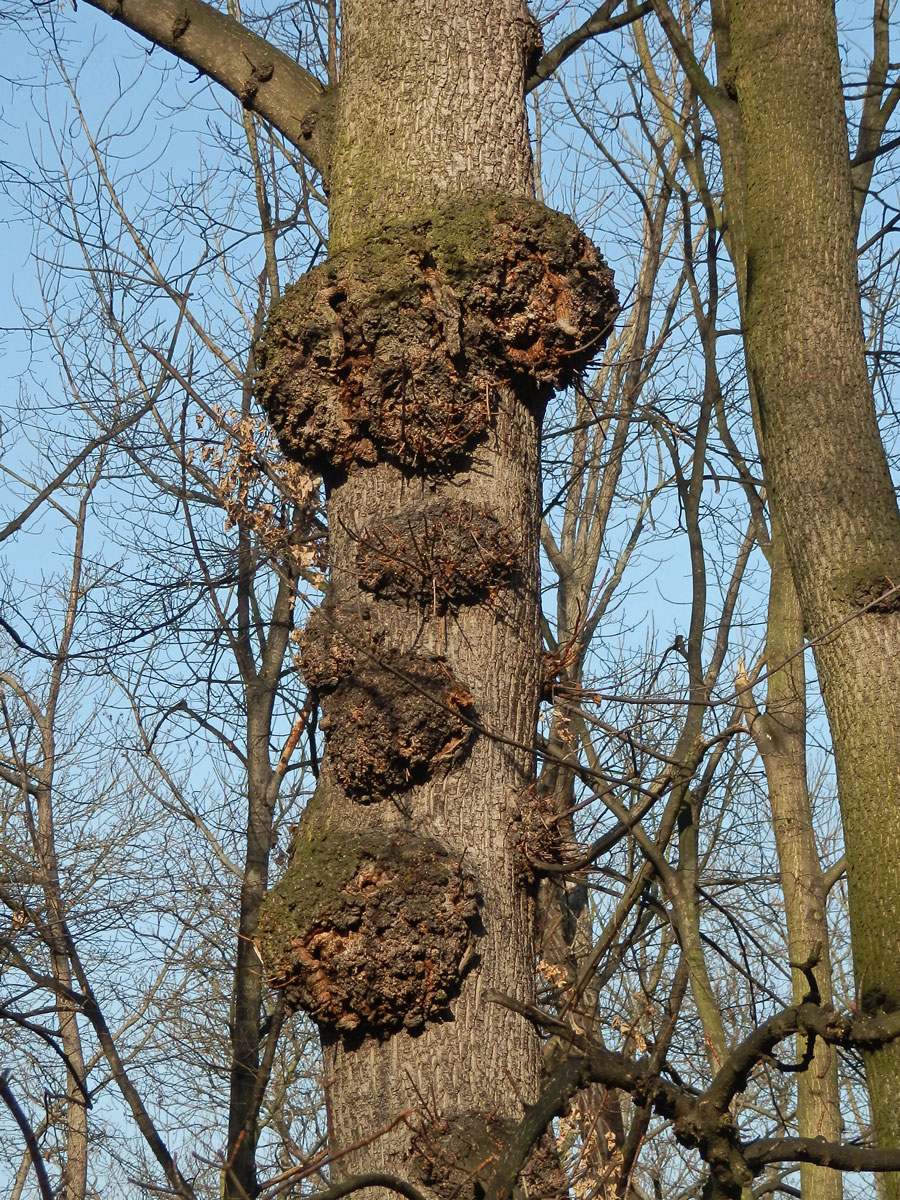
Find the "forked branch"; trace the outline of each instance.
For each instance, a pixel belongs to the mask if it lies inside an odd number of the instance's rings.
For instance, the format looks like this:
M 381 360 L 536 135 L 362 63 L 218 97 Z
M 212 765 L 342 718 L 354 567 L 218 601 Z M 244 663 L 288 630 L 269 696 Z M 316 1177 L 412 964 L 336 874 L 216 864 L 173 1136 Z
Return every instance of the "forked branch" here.
M 773 1162 L 806 1162 L 848 1171 L 900 1171 L 900 1150 L 871 1148 L 806 1138 L 770 1138 L 742 1141 L 732 1110 L 732 1101 L 746 1086 L 751 1076 L 761 1065 L 773 1065 L 780 1070 L 804 1069 L 804 1064 L 788 1067 L 773 1060 L 775 1046 L 798 1033 L 846 1048 L 875 1048 L 900 1038 L 900 1012 L 885 1012 L 854 1017 L 843 1016 L 810 1000 L 781 1010 L 735 1047 L 706 1090 L 699 1092 L 663 1077 L 649 1058 L 632 1059 L 591 1042 L 588 1038 L 563 1028 L 558 1021 L 537 1008 L 493 993 L 488 997 L 569 1041 L 572 1051 L 548 1083 L 538 1101 L 529 1108 L 498 1161 L 485 1194 L 485 1200 L 506 1200 L 527 1158 L 553 1118 L 562 1114 L 574 1093 L 592 1082 L 628 1092 L 637 1104 L 647 1106 L 671 1122 L 675 1136 L 681 1145 L 697 1151 L 711 1172 L 704 1197 L 740 1198 L 741 1190 Z

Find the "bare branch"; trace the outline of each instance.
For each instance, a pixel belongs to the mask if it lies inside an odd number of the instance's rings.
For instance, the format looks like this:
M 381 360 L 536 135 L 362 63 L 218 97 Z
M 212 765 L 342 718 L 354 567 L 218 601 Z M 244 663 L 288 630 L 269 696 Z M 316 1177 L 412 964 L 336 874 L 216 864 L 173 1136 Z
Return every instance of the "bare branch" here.
M 652 0 L 646 0 L 623 13 L 612 15 L 619 4 L 619 0 L 607 0 L 584 24 L 563 39 L 540 59 L 533 74 L 526 83 L 526 93 L 529 93 L 553 75 L 562 63 L 571 56 L 590 39 L 623 27 L 637 20 L 653 10 Z
M 724 92 L 709 80 L 684 35 L 680 25 L 666 0 L 653 0 L 653 7 L 672 48 L 691 84 L 698 96 L 717 120 L 725 107 L 730 102 Z
M 202 0 L 155 0 L 151 5 L 140 0 L 86 0 L 91 5 L 170 52 L 226 88 L 248 109 L 268 121 L 323 174 L 328 159 L 319 115 L 327 92 L 316 78 L 276 47 Z
M 900 1171 L 900 1150 L 871 1148 L 852 1145 L 839 1145 L 814 1138 L 768 1138 L 749 1144 L 745 1149 L 748 1160 L 754 1165 L 778 1162 L 805 1162 L 845 1171 Z
M 368 1188 L 383 1188 L 405 1197 L 409 1200 L 425 1200 L 424 1195 L 412 1185 L 396 1176 L 384 1173 L 372 1172 L 351 1176 L 330 1188 L 312 1195 L 309 1200 L 338 1200 L 355 1192 Z
M 24 1113 L 12 1093 L 8 1083 L 9 1071 L 2 1071 L 0 1075 L 0 1097 L 6 1105 L 23 1135 L 30 1154 L 43 1200 L 53 1200 L 54 1193 L 33 1131 Z

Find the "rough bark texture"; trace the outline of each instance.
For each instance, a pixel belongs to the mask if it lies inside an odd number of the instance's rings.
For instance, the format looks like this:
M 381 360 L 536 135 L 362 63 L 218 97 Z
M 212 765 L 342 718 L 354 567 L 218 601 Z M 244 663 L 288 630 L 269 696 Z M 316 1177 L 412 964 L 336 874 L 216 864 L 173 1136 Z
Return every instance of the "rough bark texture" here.
M 311 821 L 306 822 L 293 849 L 291 868 L 271 896 L 262 943 L 263 955 L 276 965 L 268 974 L 273 986 L 284 989 L 289 1006 L 307 1010 L 321 1026 L 343 1033 L 358 1031 L 378 1037 L 401 1029 L 420 1030 L 426 1021 L 449 1018 L 448 1000 L 457 993 L 466 962 L 471 960 L 478 915 L 475 879 L 463 873 L 461 858 L 453 858 L 438 841 L 411 833 L 350 832 Z
M 371 0 L 350 0 L 342 6 L 342 66 L 333 147 L 334 179 L 330 210 L 331 253 L 335 253 L 384 225 L 405 224 L 410 212 L 445 204 L 453 197 L 475 198 L 493 194 L 529 199 L 535 194 L 524 98 L 524 77 L 535 24 L 522 0 L 501 0 L 488 6 L 465 0 L 406 0 L 380 7 Z
M 288 452 L 331 477 L 385 460 L 414 471 L 450 474 L 490 432 L 498 387 L 514 382 L 519 398 L 539 404 L 573 379 L 576 369 L 604 342 L 614 301 L 611 273 L 585 236 L 568 219 L 535 203 L 492 196 L 439 209 L 415 222 L 390 226 L 333 257 L 289 288 L 271 316 L 260 358 L 259 396 Z
M 451 501 L 387 520 L 369 530 L 362 537 L 357 554 L 360 587 L 382 599 L 413 603 L 441 615 L 462 605 L 495 600 L 502 589 L 514 582 L 521 546 L 519 532 L 505 527 L 495 516 L 468 503 Z
M 441 1200 L 478 1200 L 483 1194 L 484 1164 L 493 1162 L 504 1151 L 516 1123 L 483 1110 L 448 1114 L 431 1123 L 417 1127 L 411 1142 L 408 1163 L 409 1175 Z M 535 1148 L 522 1174 L 516 1196 L 542 1198 L 561 1197 L 567 1194 L 566 1179 L 551 1139 L 547 1137 Z
M 534 203 L 524 101 L 525 70 L 535 29 L 522 0 L 402 0 L 345 0 L 342 70 L 334 133 L 330 260 L 299 283 L 273 317 L 262 353 L 261 397 L 278 425 L 286 451 L 321 469 L 328 493 L 331 578 L 326 610 L 303 637 L 303 672 L 323 696 L 328 751 L 317 795 L 297 834 L 294 864 L 264 911 L 261 942 L 274 977 L 318 1019 L 323 1037 L 331 1142 L 335 1151 L 354 1147 L 406 1111 L 407 1122 L 341 1158 L 336 1171 L 411 1170 L 418 1130 L 419 1177 L 428 1194 L 447 1194 L 440 1153 L 422 1167 L 422 1132 L 465 1126 L 481 1156 L 468 1171 L 490 1170 L 491 1146 L 537 1095 L 540 1067 L 539 1041 L 526 1019 L 483 998 L 488 988 L 528 1001 L 533 995 L 534 958 L 531 901 L 521 867 L 520 795 L 534 781 L 533 740 L 540 681 L 538 604 L 539 430 L 543 401 L 597 353 L 616 308 L 610 273 L 572 223 Z M 522 1182 L 525 1195 L 547 1196 L 546 1182 Z M 354 981 L 355 964 L 369 973 L 367 990 Z M 366 953 L 380 937 L 384 953 Z
M 854 957 L 860 1001 L 865 1010 L 900 1006 L 900 844 L 900 732 L 895 699 L 900 692 L 900 615 L 896 596 L 877 603 L 900 579 L 900 519 L 878 430 L 866 368 L 853 239 L 855 224 L 833 5 L 827 0 L 798 0 L 775 11 L 743 0 L 728 3 L 734 84 L 740 114 L 744 152 L 748 363 L 759 403 L 762 448 L 773 503 L 786 531 L 792 568 L 808 634 L 816 639 L 815 656 L 833 739 L 847 853 Z M 900 1047 L 870 1053 L 868 1073 L 879 1144 L 900 1146 Z M 894 1176 L 887 1186 L 900 1195 L 900 1182 Z
M 452 676 L 443 655 L 400 652 L 386 644 L 381 634 L 376 647 L 370 608 L 364 622 L 345 612 L 346 607 L 329 604 L 315 612 L 303 633 L 301 667 L 308 684 L 322 695 L 322 717 L 319 725 L 326 738 L 331 769 L 348 796 L 364 804 L 387 799 L 431 778 L 442 777 L 465 757 L 474 736 L 474 697 Z

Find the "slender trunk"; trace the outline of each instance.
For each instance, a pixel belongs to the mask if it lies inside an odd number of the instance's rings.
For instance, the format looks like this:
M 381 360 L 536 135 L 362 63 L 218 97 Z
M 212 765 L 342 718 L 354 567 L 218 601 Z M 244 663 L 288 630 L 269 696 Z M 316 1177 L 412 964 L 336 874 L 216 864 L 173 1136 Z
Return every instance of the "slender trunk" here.
M 805 674 L 802 657 L 792 657 L 803 643 L 804 627 L 788 554 L 787 541 L 778 506 L 773 504 L 766 552 L 771 572 L 766 650 L 768 676 L 766 710 L 761 718 L 753 707 L 749 721 L 764 767 L 784 897 L 787 940 L 792 962 L 803 963 L 816 954 L 815 979 L 824 1004 L 832 998 L 829 940 L 824 885 L 818 857 L 807 783 Z M 716 115 L 725 183 L 726 243 L 736 274 L 743 325 L 747 325 L 748 266 L 746 216 L 745 146 L 740 108 L 724 96 Z M 818 1044 L 811 1067 L 797 1077 L 797 1118 L 799 1135 L 840 1140 L 841 1129 L 838 1069 L 835 1053 Z M 842 1174 L 807 1164 L 801 1164 L 801 1189 L 804 1200 L 842 1200 Z M 716 47 L 721 77 L 731 80 L 734 67 L 728 17 L 716 1 Z M 767 485 L 769 481 L 760 409 L 747 349 L 751 407 Z M 804 973 L 793 969 L 793 999 L 800 1001 L 809 989 Z
M 242 548 L 247 560 L 238 583 L 239 615 L 236 657 L 244 681 L 247 739 L 246 765 L 247 817 L 244 870 L 241 888 L 232 1005 L 231 1035 L 232 1049 L 229 1110 L 228 1165 L 224 1182 L 225 1200 L 245 1200 L 258 1194 L 256 1164 L 259 1112 L 270 1067 L 260 1055 L 263 1041 L 264 975 L 256 942 L 261 911 L 268 885 L 275 805 L 282 774 L 271 766 L 272 719 L 274 702 L 291 630 L 294 626 L 295 580 L 290 564 L 283 564 L 277 593 L 257 669 L 252 651 L 250 615 L 253 596 L 253 568 L 250 544 L 242 534 Z M 278 1028 L 273 1027 L 268 1036 L 278 1038 Z
M 65 922 L 54 833 L 51 786 L 39 787 L 37 794 L 36 850 L 40 866 L 47 913 L 48 948 L 52 975 L 58 987 L 58 1020 L 61 1046 L 66 1062 L 65 1119 L 66 1126 L 64 1166 L 59 1190 L 62 1200 L 84 1200 L 87 1184 L 88 1141 L 87 1116 L 88 1105 L 83 1051 L 74 1008 L 65 997 L 73 991 L 71 969 L 66 949 Z
M 572 224 L 535 204 L 524 105 L 526 46 L 535 29 L 522 0 L 382 3 L 377 0 L 346 0 L 331 183 L 331 258 L 287 293 L 269 323 L 260 390 L 287 451 L 322 470 L 328 494 L 331 580 L 326 606 L 304 633 L 303 672 L 321 694 L 328 747 L 319 787 L 294 841 L 292 866 L 266 904 L 261 941 L 275 985 L 316 1017 L 322 1033 L 332 1149 L 347 1150 L 335 1170 L 385 1169 L 416 1178 L 434 1196 L 453 1189 L 493 1160 L 506 1130 L 538 1092 L 541 1046 L 529 1022 L 488 998 L 493 990 L 527 1001 L 533 996 L 534 951 L 531 902 L 518 857 L 519 819 L 534 777 L 533 742 L 540 673 L 538 608 L 539 426 L 543 401 L 598 349 L 615 304 L 608 271 Z M 531 1194 L 546 1194 L 547 1179 L 530 1184 Z
M 600 972 L 592 972 L 591 978 L 576 999 L 578 980 L 594 949 L 594 918 L 585 882 L 570 875 L 549 874 L 540 880 L 536 905 L 538 950 L 546 982 L 557 992 L 556 1008 L 563 1020 L 601 1046 L 605 1044 L 599 1015 Z M 621 1165 L 626 1133 L 618 1091 L 593 1082 L 576 1092 L 569 1106 L 577 1124 L 583 1147 L 578 1166 L 587 1173 L 592 1186 L 616 1196 L 627 1193 L 627 1180 L 622 1177 Z M 570 814 L 576 800 L 572 771 L 555 765 L 543 773 L 539 784 L 541 795 L 549 798 L 547 815 L 550 853 L 545 850 L 543 857 L 552 859 L 560 848 L 563 859 L 578 848 L 574 819 Z M 549 752 L 562 758 L 571 748 L 560 735 L 560 728 L 570 728 L 564 715 L 556 712 L 548 741 Z M 544 1047 L 545 1077 L 557 1069 L 569 1048 L 557 1038 Z
M 792 970 L 793 1003 L 801 1003 L 811 990 L 808 972 L 799 968 L 804 964 L 811 970 L 822 1004 L 833 1003 L 825 884 L 814 833 L 807 780 L 806 743 L 807 713 L 803 656 L 796 653 L 803 642 L 803 623 L 782 535 L 775 521 L 772 540 L 771 574 L 766 647 L 767 689 L 765 713 L 749 709 L 748 721 L 765 770 L 784 901 L 788 951 Z M 799 1136 L 840 1142 L 842 1127 L 836 1055 L 833 1048 L 818 1040 L 809 1067 L 798 1077 L 797 1122 Z M 842 1193 L 841 1173 L 810 1164 L 801 1164 L 801 1193 L 807 1200 L 840 1200 Z M 807 1039 L 799 1038 L 797 1059 L 803 1059 Z
M 289 638 L 294 625 L 296 590 L 295 567 L 286 559 L 279 564 L 277 589 L 267 630 L 254 630 L 255 589 L 258 569 L 257 547 L 249 528 L 241 526 L 238 546 L 237 625 L 232 644 L 243 686 L 245 707 L 247 816 L 244 867 L 240 895 L 231 1020 L 231 1062 L 227 1169 L 224 1180 L 224 1200 L 252 1200 L 258 1193 L 256 1156 L 260 1108 L 270 1069 L 263 1054 L 264 974 L 256 943 L 260 912 L 268 886 L 275 806 L 282 774 L 272 768 L 271 753 L 273 708 Z M 254 118 L 245 110 L 243 122 L 254 171 L 257 201 L 264 244 L 268 295 L 276 300 L 280 293 L 274 228 L 258 151 Z M 242 419 L 249 422 L 253 409 L 252 382 L 256 365 L 256 344 L 263 328 L 264 310 L 261 296 L 245 375 L 242 399 Z M 269 1024 L 270 1050 L 275 1048 L 281 1017 Z
M 229 1168 L 225 1180 L 225 1196 L 235 1200 L 254 1197 L 258 1191 L 256 1175 L 256 1148 L 258 1125 L 260 1051 L 264 980 L 262 967 L 255 945 L 260 911 L 267 888 L 272 834 L 273 803 L 270 797 L 272 777 L 269 756 L 269 734 L 272 698 L 251 685 L 248 689 L 248 764 L 247 768 L 248 814 L 245 861 L 241 892 L 232 1005 L 232 1061 L 229 1110 L 228 1157 Z
M 60 1040 L 66 1059 L 66 1117 L 65 1161 L 59 1188 L 63 1200 L 83 1200 L 87 1186 L 88 1144 L 88 1096 L 82 1044 L 75 1011 L 70 999 L 72 992 L 73 958 L 60 879 L 54 810 L 54 777 L 56 766 L 55 728 L 60 694 L 73 632 L 81 598 L 83 553 L 88 505 L 94 487 L 101 475 L 102 455 L 90 481 L 85 488 L 79 505 L 66 610 L 53 667 L 50 673 L 46 709 L 38 721 L 41 737 L 42 761 L 36 793 L 37 821 L 33 823 L 26 803 L 30 828 L 39 865 L 46 910 L 46 940 L 52 975 L 57 986 Z
M 866 367 L 856 268 L 852 190 L 833 5 L 827 0 L 798 0 L 775 11 L 744 0 L 729 0 L 728 9 L 733 81 L 742 126 L 747 297 L 745 322 L 748 369 L 758 400 L 761 445 L 772 503 L 787 536 L 790 561 L 807 632 L 811 639 L 833 740 L 847 856 L 853 952 L 860 1003 L 865 1011 L 900 1006 L 900 833 L 900 734 L 895 703 L 900 690 L 900 615 L 895 585 L 900 579 L 900 519 L 876 419 Z M 887 1147 L 900 1146 L 900 1046 L 869 1053 L 867 1069 L 878 1143 Z M 900 1179 L 888 1183 L 891 1196 L 900 1195 Z

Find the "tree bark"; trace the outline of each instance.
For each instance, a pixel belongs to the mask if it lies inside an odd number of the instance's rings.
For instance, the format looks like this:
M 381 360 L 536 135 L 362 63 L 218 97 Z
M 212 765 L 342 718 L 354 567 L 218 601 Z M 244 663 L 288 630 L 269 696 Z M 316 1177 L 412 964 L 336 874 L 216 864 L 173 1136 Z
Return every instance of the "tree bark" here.
M 900 578 L 900 521 L 867 376 L 854 244 L 855 220 L 833 5 L 826 0 L 796 0 L 776 12 L 739 0 L 727 4 L 732 58 L 732 77 L 742 129 L 747 283 L 746 344 L 751 383 L 758 397 L 761 446 L 773 506 L 784 529 L 807 634 L 811 638 L 833 739 L 847 855 L 853 952 L 860 1003 L 865 1010 L 894 1009 L 900 1004 L 900 964 L 895 951 L 900 934 L 900 737 L 895 700 L 900 691 L 900 615 L 894 586 Z M 867 1066 L 878 1143 L 887 1148 L 900 1146 L 900 1050 L 896 1046 L 870 1053 Z M 887 1186 L 900 1196 L 900 1183 L 894 1177 Z
M 831 976 L 825 887 L 817 852 L 807 785 L 805 675 L 802 658 L 795 657 L 804 637 L 804 627 L 788 554 L 786 535 L 778 506 L 774 504 L 768 535 L 761 539 L 771 570 L 766 652 L 768 675 L 766 710 L 761 717 L 748 690 L 743 701 L 764 767 L 785 899 L 785 922 L 791 962 L 802 963 L 818 955 L 814 976 L 824 1003 L 831 1002 Z M 725 216 L 724 239 L 735 270 L 742 325 L 747 329 L 748 259 L 747 253 L 745 144 L 741 110 L 734 98 L 735 71 L 728 6 L 721 0 L 711 0 L 719 80 L 718 89 L 699 77 L 694 82 L 717 122 L 725 188 Z M 834 1051 L 820 1044 L 816 1048 L 812 1066 L 797 1078 L 797 1121 L 801 1136 L 840 1139 L 839 1081 Z M 840 1200 L 843 1191 L 840 1173 L 805 1163 L 801 1167 L 801 1194 L 816 1200 Z M 750 403 L 768 487 L 769 482 L 759 401 L 748 357 Z M 809 988 L 804 972 L 793 970 L 794 999 L 799 1003 Z M 688 64 L 689 74 L 700 72 L 696 62 Z M 664 25 L 671 21 L 667 11 L 663 15 Z
M 815 838 L 807 779 L 806 742 L 807 710 L 803 656 L 796 653 L 803 644 L 802 618 L 786 552 L 786 541 L 776 521 L 771 539 L 770 584 L 766 646 L 767 690 L 765 711 L 761 715 L 746 692 L 747 719 L 765 771 L 783 894 L 788 951 L 792 969 L 793 1003 L 801 1004 L 810 991 L 810 972 L 824 1006 L 833 1004 L 825 883 Z M 835 1049 L 817 1040 L 810 1063 L 797 1080 L 797 1128 L 799 1137 L 839 1143 L 843 1130 Z M 802 1196 L 811 1200 L 840 1200 L 843 1191 L 841 1172 L 804 1162 L 800 1166 Z M 797 1037 L 797 1061 L 802 1061 L 807 1048 L 807 1038 Z
M 315 84 L 197 0 L 149 15 L 142 4 L 91 2 L 219 80 L 248 107 L 268 118 L 330 176 L 330 256 L 276 305 L 260 355 L 259 391 L 288 453 L 323 475 L 329 506 L 330 588 L 326 604 L 304 633 L 303 675 L 321 694 L 327 749 L 319 786 L 296 835 L 291 867 L 263 908 L 257 942 L 289 1004 L 307 1007 L 322 1029 L 331 1142 L 338 1177 L 378 1168 L 412 1176 L 432 1195 L 455 1191 L 495 1160 L 508 1130 L 538 1093 L 540 1042 L 526 1018 L 485 998 L 491 989 L 529 1002 L 534 984 L 533 901 L 517 850 L 534 776 L 534 730 L 540 683 L 538 559 L 540 422 L 544 403 L 600 350 L 617 307 L 610 271 L 572 223 L 535 203 L 524 97 L 526 77 L 539 52 L 539 32 L 523 1 L 345 0 L 340 85 L 321 98 Z M 253 1037 L 236 1040 L 234 1086 L 254 1071 Z M 251 913 L 264 871 L 260 852 L 244 908 Z M 527 1195 L 550 1195 L 547 1175 L 524 1185 Z M 241 999 L 243 1029 L 257 1000 L 250 993 Z

